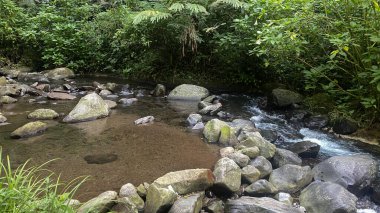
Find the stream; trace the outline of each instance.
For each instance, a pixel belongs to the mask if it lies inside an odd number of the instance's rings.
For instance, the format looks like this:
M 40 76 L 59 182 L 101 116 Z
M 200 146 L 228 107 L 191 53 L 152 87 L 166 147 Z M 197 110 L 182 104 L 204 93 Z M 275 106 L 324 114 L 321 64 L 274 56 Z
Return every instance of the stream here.
M 191 131 L 187 126 L 186 119 L 189 114 L 197 111 L 197 103 L 192 102 L 170 101 L 163 98 L 157 98 L 149 96 L 150 86 L 139 86 L 131 84 L 129 88 L 124 87 L 117 93 L 118 99 L 105 98 L 116 101 L 123 97 L 130 97 L 133 93 L 138 95 L 139 100 L 131 105 L 124 105 L 118 104 L 109 117 L 95 121 L 73 124 L 65 124 L 60 122 L 63 115 L 68 113 L 76 104 L 79 98 L 73 101 L 49 100 L 45 98 L 39 98 L 36 102 L 30 103 L 29 99 L 36 97 L 21 97 L 17 103 L 4 105 L 0 110 L 8 119 L 9 124 L 0 126 L 0 145 L 4 154 L 9 155 L 15 168 L 31 158 L 31 164 L 40 164 L 52 159 L 57 159 L 47 165 L 47 168 L 61 175 L 62 180 L 68 181 L 76 177 L 90 175 L 90 179 L 86 181 L 77 193 L 76 197 L 83 202 L 107 190 L 118 190 L 124 183 L 132 183 L 137 185 L 143 182 L 150 182 L 170 171 L 195 168 L 212 168 L 218 158 L 220 146 L 203 142 L 201 133 Z M 277 133 L 277 139 L 273 142 L 279 147 L 285 148 L 293 143 L 303 141 L 311 141 L 320 145 L 321 149 L 317 160 L 320 161 L 332 156 L 341 155 L 350 155 L 360 153 L 367 153 L 380 160 L 379 147 L 351 140 L 342 139 L 328 132 L 305 128 L 303 124 L 296 119 L 289 118 L 284 111 L 265 111 L 258 107 L 258 98 L 246 95 L 222 94 L 215 92 L 220 98 L 223 105 L 223 111 L 230 113 L 234 118 L 250 119 L 258 129 Z M 40 108 L 51 108 L 62 115 L 58 120 L 48 121 L 49 127 L 44 134 L 29 138 L 16 140 L 9 137 L 9 133 L 29 121 L 26 117 L 32 111 Z M 122 79 L 92 77 L 75 79 L 75 86 L 88 85 L 95 80 L 101 83 L 112 82 L 126 84 Z M 94 164 L 88 163 L 85 159 L 90 155 L 101 155 L 116 156 L 111 162 Z M 359 199 L 358 208 L 375 210 L 380 213 L 380 207 L 371 202 L 369 197 L 365 196 Z M 152 125 L 142 126 L 134 126 L 133 121 L 140 117 L 154 115 L 155 121 Z M 206 121 L 212 117 L 205 117 Z M 79 97 L 83 94 L 77 93 Z

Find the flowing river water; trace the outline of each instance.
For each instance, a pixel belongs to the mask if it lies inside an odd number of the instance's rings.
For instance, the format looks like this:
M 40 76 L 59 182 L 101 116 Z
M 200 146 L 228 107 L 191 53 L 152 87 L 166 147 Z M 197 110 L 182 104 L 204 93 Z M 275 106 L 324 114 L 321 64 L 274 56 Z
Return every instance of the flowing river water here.
M 60 122 L 62 117 L 55 121 L 48 121 L 50 127 L 44 134 L 30 138 L 16 140 L 9 137 L 10 133 L 22 125 L 28 122 L 27 115 L 35 109 L 44 108 L 49 108 L 66 115 L 76 104 L 79 99 L 71 101 L 63 101 L 40 99 L 36 102 L 30 104 L 28 100 L 35 97 L 22 97 L 17 103 L 5 105 L 1 110 L 11 124 L 0 126 L 0 145 L 3 149 L 3 153 L 9 155 L 14 168 L 31 158 L 31 164 L 40 164 L 52 159 L 57 159 L 47 165 L 47 168 L 61 175 L 62 180 L 67 181 L 77 177 L 90 175 L 90 179 L 82 185 L 76 196 L 80 201 L 85 201 L 107 190 L 118 190 L 124 183 L 132 183 L 137 185 L 143 182 L 150 182 L 170 171 L 194 168 L 212 168 L 218 158 L 219 152 L 219 146 L 203 142 L 201 133 L 190 131 L 185 122 L 187 115 L 197 111 L 197 103 L 176 101 L 168 101 L 163 98 L 157 98 L 149 96 L 149 86 L 139 88 L 139 94 L 143 94 L 136 103 L 128 106 L 119 104 L 109 117 L 95 121 L 73 124 L 65 124 Z M 317 143 L 321 146 L 318 161 L 337 155 L 349 155 L 359 153 L 368 153 L 380 160 L 380 154 L 378 146 L 364 145 L 360 142 L 342 139 L 325 132 L 304 128 L 302 124 L 287 117 L 285 112 L 267 111 L 261 110 L 258 106 L 256 97 L 244 95 L 219 94 L 223 106 L 223 110 L 230 113 L 237 118 L 251 119 L 258 129 L 277 132 L 277 140 L 273 142 L 279 147 L 286 147 L 292 143 L 307 140 Z M 122 80 L 108 79 L 83 78 L 75 80 L 77 85 L 89 85 L 95 80 L 104 83 L 111 81 L 126 84 Z M 134 126 L 133 121 L 140 117 L 152 115 L 156 118 L 154 124 L 143 126 Z M 358 208 L 370 208 L 380 213 L 380 208 L 368 200 L 367 196 L 363 196 L 358 203 Z M 88 158 L 101 155 L 106 157 L 106 163 L 88 163 Z M 128 92 L 124 91 L 118 92 L 119 98 L 131 95 L 127 94 L 133 90 L 129 87 Z M 136 93 L 138 87 L 132 87 Z

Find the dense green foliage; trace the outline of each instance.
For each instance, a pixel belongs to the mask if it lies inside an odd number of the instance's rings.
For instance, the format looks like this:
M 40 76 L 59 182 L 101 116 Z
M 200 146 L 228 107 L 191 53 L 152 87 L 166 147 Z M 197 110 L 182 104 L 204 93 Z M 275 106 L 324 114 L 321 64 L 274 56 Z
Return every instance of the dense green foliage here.
M 350 116 L 354 113 L 365 120 L 379 117 L 380 107 L 380 9 L 378 0 L 203 0 L 163 0 L 155 1 L 117 0 L 92 2 L 88 0 L 47 0 L 36 3 L 32 0 L 0 0 L 0 64 L 23 62 L 39 69 L 60 66 L 68 66 L 79 72 L 111 72 L 122 73 L 130 77 L 161 80 L 181 79 L 194 82 L 205 79 L 227 83 L 259 86 L 268 82 L 275 82 L 285 84 L 291 88 L 308 93 L 326 93 L 336 102 L 337 108 L 336 112 Z
M 53 173 L 43 168 L 46 164 L 37 167 L 29 166 L 28 161 L 16 169 L 13 170 L 8 156 L 5 161 L 1 160 L 0 165 L 0 212 L 27 213 L 41 212 L 48 213 L 54 212 L 61 213 L 66 213 L 75 212 L 72 207 L 68 206 L 67 203 L 77 189 L 85 179 L 81 181 L 78 179 L 69 184 L 64 187 L 59 181 L 52 181 Z M 62 193 L 58 193 L 59 187 L 64 188 Z M 0 159 L 2 159 L 2 154 L 0 149 Z

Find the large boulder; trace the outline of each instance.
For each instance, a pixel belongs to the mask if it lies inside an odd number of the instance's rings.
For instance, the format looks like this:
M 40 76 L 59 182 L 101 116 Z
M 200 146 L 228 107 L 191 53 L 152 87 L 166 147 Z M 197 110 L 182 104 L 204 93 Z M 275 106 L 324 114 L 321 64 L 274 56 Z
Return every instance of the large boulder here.
M 209 94 L 209 92 L 206 88 L 194 85 L 187 84 L 183 84 L 178 86 L 171 91 L 168 96 L 168 99 L 175 100 L 187 100 L 200 101 L 201 99 L 206 98 Z
M 212 104 L 204 107 L 203 109 L 199 110 L 199 113 L 202 114 L 206 115 L 207 114 L 214 115 L 218 113 L 221 109 L 222 108 L 222 104 L 220 103 L 215 103 L 217 104 Z
M 180 198 L 176 201 L 175 202 L 169 211 L 169 213 L 199 213 L 202 208 L 202 201 L 205 195 L 204 192 L 200 192 L 202 193 L 199 193 L 184 197 Z
M 287 164 L 275 170 L 274 169 L 270 176 L 269 181 L 270 182 L 280 191 L 285 192 L 292 193 L 296 192 L 300 190 L 311 182 L 313 178 L 312 174 L 311 169 L 308 165 L 303 167 L 296 165 Z
M 357 131 L 358 129 L 358 124 L 355 122 L 349 119 L 345 118 L 341 118 L 334 121 L 333 130 L 335 133 L 344 135 L 348 135 L 353 133 Z
M 288 149 L 297 154 L 302 158 L 316 158 L 320 150 L 320 145 L 316 143 L 309 141 L 303 141 L 294 144 L 289 147 L 290 148 Z
M 94 120 L 100 118 L 106 117 L 108 116 L 110 112 L 107 104 L 106 103 L 100 96 L 95 93 L 91 93 L 81 98 L 79 102 L 74 108 L 63 120 L 63 122 L 67 122 L 70 123 L 87 121 Z
M 361 190 L 369 186 L 376 179 L 379 165 L 378 162 L 369 155 L 361 154 L 362 155 L 340 156 L 335 156 L 325 160 L 318 164 L 313 168 L 314 179 L 329 182 L 340 184 L 344 187 L 354 191 Z
M 280 167 L 286 164 L 301 165 L 302 163 L 302 159 L 299 158 L 298 155 L 288 150 L 278 148 L 277 147 L 276 152 L 273 158 L 273 166 L 276 168 Z
M 260 178 L 263 178 L 269 175 L 272 171 L 273 170 L 272 165 L 267 159 L 262 156 L 259 156 L 250 162 L 250 165 L 255 167 L 256 168 L 260 171 Z
M 300 205 L 306 208 L 308 213 L 336 212 L 352 213 L 356 213 L 357 209 L 356 208 L 357 197 L 338 184 L 333 183 L 329 182 L 313 182 L 306 188 L 301 192 L 300 199 Z
M 260 155 L 268 159 L 272 158 L 274 155 L 276 151 L 276 146 L 265 139 L 263 138 L 259 132 L 250 132 L 240 139 L 242 141 L 238 144 L 248 147 L 258 147 L 260 151 Z
M 214 169 L 213 173 L 215 177 L 215 181 L 214 188 L 217 193 L 224 192 L 236 192 L 240 189 L 241 181 L 241 170 L 239 166 L 232 160 L 228 158 L 224 157 L 224 158 L 219 159 L 215 165 L 215 169 Z
M 49 81 L 47 77 L 40 73 L 34 72 L 30 73 L 20 73 L 19 72 L 18 79 L 24 81 L 34 82 L 49 83 Z
M 146 200 L 146 204 L 144 212 L 147 213 L 162 213 L 167 212 L 177 199 L 177 195 L 172 189 L 168 188 L 161 188 L 159 187 L 155 184 L 151 184 L 149 187 L 147 194 Z
M 246 213 L 250 212 L 255 213 L 304 213 L 300 209 L 290 206 L 278 201 L 271 198 L 265 197 L 260 198 L 243 196 L 241 198 L 233 200 L 229 200 L 226 202 L 225 209 L 225 213 Z
M 203 191 L 208 188 L 211 187 L 214 182 L 214 177 L 212 172 L 208 169 L 189 169 L 185 170 L 170 172 L 161 177 L 157 179 L 153 182 L 157 187 L 165 188 L 171 186 L 176 193 L 182 195 L 198 191 Z
M 260 151 L 258 147 L 243 147 L 237 151 L 245 155 L 246 155 L 250 158 L 252 159 L 257 157 L 258 155 L 259 157 Z
M 214 143 L 218 142 L 221 134 L 221 131 L 222 127 L 228 126 L 228 124 L 218 119 L 213 119 L 207 122 L 203 131 L 203 135 L 204 135 L 206 140 L 210 143 Z
M 15 138 L 15 139 L 33 136 L 39 134 L 43 132 L 47 129 L 47 124 L 43 122 L 37 121 L 33 122 L 31 122 L 26 124 L 21 127 L 20 127 L 11 133 L 11 138 Z
M 65 78 L 71 78 L 75 77 L 75 73 L 70 69 L 65 67 L 61 68 L 57 68 L 50 70 L 45 71 L 43 72 L 46 77 L 57 80 Z
M 302 100 L 302 96 L 299 94 L 295 92 L 289 90 L 283 89 L 274 89 L 273 91 L 272 89 L 271 99 L 274 106 L 279 107 L 286 107 L 291 105 L 294 104 L 300 103 Z
M 96 197 L 88 201 L 81 206 L 77 211 L 77 213 L 104 213 L 108 212 L 112 208 L 115 203 L 117 196 L 117 192 L 113 191 L 107 191 L 102 193 Z
M 51 109 L 37 109 L 26 116 L 30 119 L 43 120 L 51 120 L 59 117 L 59 114 L 53 110 Z

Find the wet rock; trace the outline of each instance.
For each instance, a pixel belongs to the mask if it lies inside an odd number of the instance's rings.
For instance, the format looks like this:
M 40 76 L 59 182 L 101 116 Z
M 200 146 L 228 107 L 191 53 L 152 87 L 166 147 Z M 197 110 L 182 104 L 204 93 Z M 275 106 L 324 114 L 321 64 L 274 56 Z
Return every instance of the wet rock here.
M 127 197 L 134 206 L 136 206 L 137 209 L 141 211 L 144 207 L 144 203 L 143 199 L 139 196 L 136 189 L 134 185 L 130 183 L 127 183 L 121 187 L 119 194 L 119 197 Z
M 299 94 L 295 92 L 289 90 L 283 89 L 274 89 L 273 91 L 272 89 L 271 99 L 273 104 L 277 107 L 286 107 L 291 105 L 300 103 L 302 100 L 302 96 Z
M 251 165 L 258 169 L 260 172 L 260 178 L 263 178 L 269 175 L 272 171 L 272 166 L 270 162 L 265 158 L 263 156 L 259 156 L 257 157 L 249 163 Z
M 260 151 L 258 147 L 245 147 L 241 149 L 237 152 L 243 153 L 242 154 L 246 155 L 250 158 L 252 159 L 258 157 L 260 153 Z
M 243 196 L 243 197 L 233 200 L 229 200 L 226 202 L 225 209 L 225 213 L 246 213 L 250 212 L 265 213 L 303 213 L 300 209 L 293 207 L 289 206 L 271 198 L 266 197 L 260 198 Z
M 220 156 L 222 157 L 226 157 L 231 154 L 235 152 L 234 148 L 232 147 L 224 147 L 226 148 L 221 148 L 220 151 Z
M 259 180 L 260 176 L 260 171 L 255 167 L 251 165 L 247 165 L 246 167 L 242 168 L 242 180 L 245 182 L 252 183 L 258 180 Z
M 198 103 L 198 108 L 201 109 L 202 109 L 208 106 L 212 105 L 212 104 L 207 102 L 201 101 Z
M 144 183 L 139 185 L 136 189 L 139 196 L 143 198 L 145 198 L 147 194 L 147 191 L 149 187 L 149 184 L 145 182 Z
M 226 193 L 239 191 L 241 183 L 241 170 L 239 166 L 232 160 L 228 158 L 222 158 L 217 161 L 213 173 L 215 177 L 215 182 L 214 186 L 216 193 L 226 192 Z
M 153 184 L 154 184 L 158 187 L 165 188 L 171 186 L 175 192 L 181 195 L 192 193 L 192 192 L 203 191 L 208 188 L 211 187 L 214 182 L 214 177 L 212 172 L 208 169 L 190 169 L 184 170 L 174 172 L 170 172 L 159 178 L 155 180 Z
M 1 70 L 0 71 L 0 75 L 8 76 L 10 78 L 17 78 L 20 73 L 26 73 L 31 72 L 34 70 L 30 67 L 22 66 L 23 67 L 19 67 L 10 69 L 5 69 L 5 68 Z
M 252 121 L 243 119 L 235 119 L 231 122 L 231 126 L 236 128 L 238 132 L 239 131 L 244 132 L 248 132 L 257 131 L 257 130 L 254 123 Z
M 140 118 L 134 121 L 134 124 L 137 125 L 141 125 L 151 123 L 154 121 L 154 117 L 152 116 L 145 116 L 147 117 Z
M 103 164 L 112 162 L 117 160 L 118 158 L 119 157 L 115 154 L 112 154 L 108 153 L 106 154 L 100 154 L 88 155 L 84 157 L 84 160 L 89 164 Z
M 258 147 L 260 151 L 260 155 L 268 159 L 272 158 L 274 155 L 276 150 L 276 146 L 272 144 L 261 136 L 259 132 L 249 132 L 245 137 L 241 138 L 240 143 L 238 144 L 248 147 Z
M 162 213 L 167 212 L 174 203 L 177 198 L 177 194 L 172 190 L 170 189 L 157 187 L 155 184 L 151 184 L 148 190 L 148 191 L 146 199 L 146 206 L 144 212 L 145 213 L 154 213 L 152 212 L 158 213 Z
M 0 96 L 2 96 L 6 95 L 14 97 L 19 96 L 20 96 L 21 92 L 21 87 L 19 85 L 15 84 L 8 84 L 4 86 L 0 86 Z
M 13 98 L 9 96 L 5 95 L 6 96 L 1 96 L 0 99 L 0 103 L 5 104 L 11 104 L 17 102 L 17 99 Z
M 145 95 L 145 90 L 140 89 L 138 90 L 134 93 L 136 97 L 144 97 L 145 96 L 144 93 Z
M 107 105 L 109 108 L 109 109 L 113 109 L 116 108 L 117 104 L 115 101 L 108 100 L 104 100 Z
M 312 129 L 322 129 L 322 128 L 327 126 L 329 121 L 328 116 L 322 115 L 315 115 L 317 116 L 313 116 L 306 118 L 304 122 L 306 127 Z
M 71 78 L 75 77 L 75 76 L 74 72 L 71 69 L 64 67 L 60 68 L 57 68 L 50 70 L 43 71 L 43 73 L 46 77 L 57 80 L 67 78 Z
M 364 189 L 369 186 L 376 179 L 378 172 L 378 162 L 369 155 L 361 154 L 360 155 L 342 156 L 335 156 L 328 159 L 316 165 L 313 169 L 314 179 L 317 180 L 326 181 L 339 184 L 351 191 L 360 191 Z
M 270 182 L 280 191 L 289 193 L 293 193 L 298 191 L 307 185 L 312 182 L 313 176 L 311 170 L 312 169 L 308 166 L 300 167 L 302 166 L 294 165 L 287 164 L 275 170 L 274 169 L 270 176 L 269 181 Z
M 168 96 L 168 99 L 175 100 L 177 99 L 182 100 L 190 100 L 199 101 L 203 98 L 207 97 L 209 93 L 207 89 L 206 88 L 194 85 L 187 84 L 183 84 L 178 86 L 171 91 Z
M 220 143 L 226 145 L 230 145 L 235 146 L 238 142 L 235 132 L 236 132 L 235 129 L 227 125 L 228 126 L 222 126 L 220 130 L 220 134 L 219 141 Z
M 7 120 L 7 118 L 0 113 L 0 123 L 5 123 Z
M 224 205 L 223 201 L 218 199 L 214 199 L 209 202 L 207 202 L 205 209 L 208 211 L 206 212 L 215 213 L 224 213 Z
M 118 102 L 125 105 L 130 105 L 135 102 L 139 100 L 136 98 L 123 98 L 118 101 Z
M 199 193 L 184 197 L 180 198 L 176 201 L 174 203 L 169 212 L 170 213 L 199 213 L 202 208 L 202 201 L 204 197 L 204 192 L 200 192 L 202 193 Z
M 132 203 L 130 199 L 126 197 L 121 197 L 123 198 L 118 198 L 115 205 L 112 208 L 110 212 L 115 213 L 138 213 L 139 211 L 136 206 Z
M 274 196 L 275 199 L 287 205 L 292 206 L 293 204 L 293 198 L 290 194 L 282 192 L 280 192 Z
M 110 113 L 108 106 L 104 100 L 98 95 L 95 93 L 91 93 L 81 98 L 78 103 L 74 108 L 63 120 L 63 122 L 67 122 L 70 123 L 87 121 L 94 120 L 99 118 L 103 118 L 109 116 L 109 111 Z
M 276 168 L 278 168 L 286 164 L 300 165 L 302 164 L 302 160 L 298 157 L 298 155 L 288 150 L 278 148 L 277 147 L 276 152 L 273 158 L 273 166 Z
M 218 119 L 213 119 L 207 122 L 203 131 L 203 135 L 204 135 L 208 143 L 215 143 L 219 141 L 220 134 L 221 132 L 221 128 L 225 126 L 228 126 L 228 124 Z
M 318 154 L 321 147 L 319 144 L 311 142 L 312 141 L 303 141 L 294 144 L 289 147 L 289 150 L 297 154 L 302 158 L 316 158 Z
M 113 99 L 115 100 L 119 98 L 119 96 L 117 95 L 107 95 L 106 98 Z
M 353 133 L 357 131 L 358 130 L 358 126 L 357 123 L 351 120 L 345 118 L 341 118 L 335 121 L 334 120 L 333 130 L 335 133 L 344 135 L 348 135 Z
M 270 130 L 260 129 L 259 131 L 263 138 L 264 138 L 269 141 L 273 143 L 274 142 L 278 139 L 278 135 L 276 131 Z
M 51 109 L 37 109 L 26 116 L 30 119 L 43 120 L 51 120 L 59 117 L 59 114 L 53 110 Z
M 108 90 L 101 90 L 99 93 L 100 96 L 107 96 L 112 94 L 112 92 Z
M 218 117 L 224 119 L 231 119 L 233 117 L 230 113 L 222 111 L 219 111 L 217 114 Z
M 276 194 L 278 191 L 278 189 L 271 183 L 264 179 L 260 179 L 262 180 L 257 180 L 257 181 L 251 184 L 244 189 L 246 194 L 250 195 L 251 196 L 268 196 Z
M 301 192 L 300 199 L 300 204 L 306 208 L 307 213 L 335 212 L 356 213 L 356 207 L 357 197 L 349 192 L 343 187 L 337 184 L 329 182 L 313 182 L 306 188 Z
M 205 126 L 203 123 L 204 122 L 199 122 L 195 124 L 192 128 L 192 130 L 203 130 Z
M 5 77 L 3 76 L 1 77 L 0 78 L 0 86 L 5 86 L 7 83 L 7 81 Z
M 218 113 L 221 109 L 222 108 L 222 104 L 220 103 L 215 103 L 217 104 L 213 104 L 205 107 L 198 112 L 201 114 L 207 114 L 214 115 Z
M 202 100 L 204 102 L 211 104 L 213 104 L 215 100 L 217 100 L 218 97 L 214 95 L 211 95 L 207 97 Z
M 77 97 L 70 94 L 58 92 L 51 92 L 47 94 L 47 98 L 55 100 L 72 100 L 76 98 Z
M 117 85 L 116 83 L 112 83 L 108 82 L 107 84 L 106 82 L 106 90 L 108 90 L 112 92 L 115 92 Z
M 199 122 L 202 122 L 202 116 L 199 114 L 190 114 L 187 119 L 188 120 L 186 120 L 189 125 L 192 126 L 193 126 Z
M 21 127 L 20 127 L 11 133 L 11 138 L 15 138 L 15 139 L 28 137 L 33 136 L 39 134 L 43 132 L 47 129 L 47 124 L 39 121 L 34 121 L 36 122 L 31 122 L 26 124 Z
M 117 192 L 113 191 L 107 191 L 102 193 L 96 197 L 88 201 L 81 206 L 77 211 L 77 213 L 104 213 L 109 212 L 114 205 L 117 198 Z
M 155 88 L 151 93 L 152 95 L 156 97 L 165 96 L 166 92 L 166 90 L 165 86 L 161 84 L 157 84 Z
M 39 84 L 39 85 L 35 87 L 37 89 L 45 92 L 49 92 L 50 90 L 50 85 L 48 84 Z
M 92 85 L 95 89 L 100 90 L 106 89 L 106 87 L 102 84 L 98 83 L 100 82 L 94 81 L 92 84 Z
M 63 89 L 66 90 L 70 91 L 74 90 L 74 87 L 69 84 L 63 84 Z
M 43 83 L 49 83 L 49 82 L 48 78 L 41 73 L 38 73 L 35 72 L 31 73 L 19 73 L 18 78 L 20 80 L 25 81 L 29 81 Z
M 250 160 L 251 159 L 247 156 L 243 154 L 238 152 L 234 152 L 234 153 L 229 154 L 227 157 L 231 159 L 238 165 L 241 167 L 243 167 L 247 166 Z

